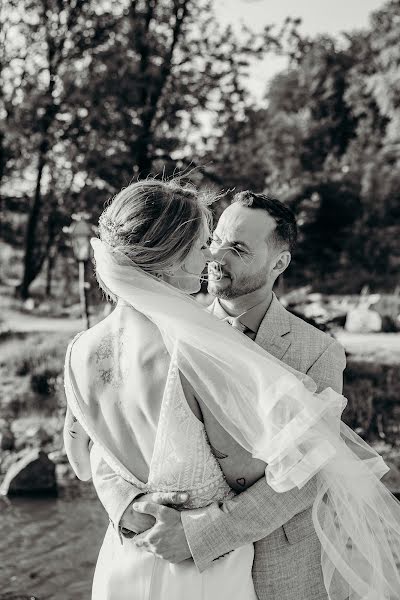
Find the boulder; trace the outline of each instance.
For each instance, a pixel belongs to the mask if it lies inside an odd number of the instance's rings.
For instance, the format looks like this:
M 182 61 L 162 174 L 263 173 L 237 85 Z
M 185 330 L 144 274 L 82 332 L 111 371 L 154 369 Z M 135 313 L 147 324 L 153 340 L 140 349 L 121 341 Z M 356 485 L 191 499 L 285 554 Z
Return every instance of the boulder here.
M 55 465 L 49 458 L 46 453 L 38 449 L 25 451 L 8 469 L 0 488 L 0 493 L 7 495 L 45 495 L 52 496 L 57 495 L 57 483 L 56 478 Z

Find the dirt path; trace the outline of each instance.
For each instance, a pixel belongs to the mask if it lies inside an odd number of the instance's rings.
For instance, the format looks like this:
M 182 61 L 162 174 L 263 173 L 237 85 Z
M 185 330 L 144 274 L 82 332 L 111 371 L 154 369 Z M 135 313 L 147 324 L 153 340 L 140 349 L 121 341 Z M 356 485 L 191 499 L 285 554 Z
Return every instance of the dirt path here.
M 56 318 L 26 314 L 8 309 L 2 310 L 2 319 L 7 326 L 14 332 L 69 332 L 73 333 L 85 329 L 85 324 L 83 319 L 60 317 Z M 98 318 L 92 317 L 91 324 L 97 322 Z
M 384 362 L 400 362 L 400 333 L 388 333 L 362 334 L 350 333 L 343 331 L 334 335 L 349 353 L 368 360 L 381 360 Z
M 368 358 L 377 357 L 377 356 L 400 361 L 400 333 L 356 334 L 340 331 L 335 336 L 338 340 L 345 348 L 349 353 Z M 2 310 L 2 319 L 12 331 L 19 332 L 69 332 L 73 334 L 85 328 L 85 324 L 82 319 L 61 317 L 57 318 L 44 317 L 22 313 L 11 309 L 7 307 Z M 92 324 L 98 321 L 98 317 L 92 317 Z

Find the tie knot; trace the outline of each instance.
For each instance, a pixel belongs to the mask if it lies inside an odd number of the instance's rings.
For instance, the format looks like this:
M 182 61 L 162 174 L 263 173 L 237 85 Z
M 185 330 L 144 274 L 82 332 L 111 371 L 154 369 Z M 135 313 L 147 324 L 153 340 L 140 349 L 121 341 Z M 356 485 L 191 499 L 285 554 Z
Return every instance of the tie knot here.
M 245 331 L 246 327 L 239 319 L 238 317 L 234 317 L 230 316 L 223 319 L 228 323 L 234 328 L 242 332 L 242 333 Z

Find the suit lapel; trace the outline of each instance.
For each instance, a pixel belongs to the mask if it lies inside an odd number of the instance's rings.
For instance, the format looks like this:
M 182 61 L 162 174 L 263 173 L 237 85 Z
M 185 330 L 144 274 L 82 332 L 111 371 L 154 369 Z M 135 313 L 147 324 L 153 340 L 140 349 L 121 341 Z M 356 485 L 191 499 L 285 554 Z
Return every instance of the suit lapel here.
M 278 359 L 282 359 L 289 348 L 291 344 L 291 340 L 290 331 L 291 331 L 289 315 L 285 309 L 274 294 L 271 304 L 264 318 L 261 323 L 256 337 L 255 342 L 265 349 Z
M 258 330 L 255 342 L 265 349 L 271 354 L 280 360 L 287 352 L 291 344 L 291 337 L 290 333 L 291 329 L 290 323 L 289 314 L 279 301 L 274 293 L 272 302 L 263 319 Z M 217 316 L 217 299 L 214 300 L 211 305 L 207 307 L 208 312 Z

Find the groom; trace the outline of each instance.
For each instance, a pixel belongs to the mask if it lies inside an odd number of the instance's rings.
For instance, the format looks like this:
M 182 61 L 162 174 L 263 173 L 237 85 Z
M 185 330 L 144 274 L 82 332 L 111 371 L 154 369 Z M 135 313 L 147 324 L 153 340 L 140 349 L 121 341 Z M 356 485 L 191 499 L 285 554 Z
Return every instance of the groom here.
M 321 547 L 312 522 L 311 508 L 316 494 L 316 485 L 313 479 L 300 490 L 294 489 L 284 493 L 276 493 L 263 478 L 232 499 L 200 509 L 179 512 L 166 505 L 179 503 L 184 497 L 180 494 L 156 494 L 139 497 L 140 491 L 111 472 L 106 463 L 101 463 L 93 475 L 93 480 L 100 498 L 115 525 L 129 537 L 129 530 L 145 532 L 135 538 L 135 544 L 172 562 L 180 562 L 192 556 L 200 572 L 209 567 L 212 563 L 241 545 L 255 542 L 253 577 L 258 600 L 327 600 L 321 569 Z M 289 265 L 297 234 L 296 222 L 291 211 L 279 201 L 260 194 L 241 192 L 235 196 L 233 203 L 223 212 L 214 233 L 211 247 L 212 261 L 209 265 L 209 292 L 216 298 L 209 309 L 216 317 L 236 327 L 271 354 L 297 370 L 307 374 L 316 382 L 319 391 L 329 386 L 340 393 L 342 389 L 342 377 L 345 366 L 345 354 L 338 342 L 286 311 L 272 291 L 276 279 Z M 221 463 L 224 455 L 218 455 L 217 441 L 210 440 Z M 204 423 L 211 425 L 212 414 L 204 413 Z M 227 434 L 220 427 L 219 442 Z

